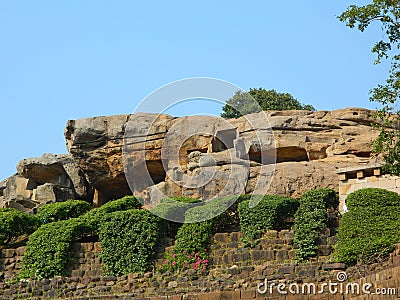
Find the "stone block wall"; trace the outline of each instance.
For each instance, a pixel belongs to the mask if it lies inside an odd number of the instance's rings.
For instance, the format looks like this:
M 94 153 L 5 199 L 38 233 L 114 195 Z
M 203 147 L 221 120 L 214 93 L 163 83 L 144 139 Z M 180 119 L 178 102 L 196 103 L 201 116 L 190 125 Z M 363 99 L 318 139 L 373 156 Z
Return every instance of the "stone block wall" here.
M 0 282 L 11 278 L 17 273 L 18 273 L 21 268 L 21 263 L 23 255 L 25 251 L 25 247 L 22 246 L 14 249 L 5 249 L 1 250 L 0 263 Z
M 270 230 L 261 238 L 259 244 L 251 248 L 245 247 L 241 241 L 243 237 L 242 232 L 222 233 L 218 233 L 214 235 L 213 242 L 211 249 L 211 257 L 214 268 L 225 267 L 231 265 L 246 266 L 259 264 L 264 262 L 277 263 L 291 262 L 295 259 L 294 230 L 284 230 L 278 231 L 274 230 Z M 330 236 L 330 231 L 326 230 L 320 237 L 318 249 L 318 261 L 325 261 L 327 256 L 332 252 L 334 245 L 336 241 L 334 237 Z
M 20 264 L 25 248 L 21 247 L 14 249 L 3 249 L 1 262 L 4 267 L 1 271 L 0 290 L 0 299 L 52 298 L 69 299 L 116 299 L 114 297 L 134 299 L 141 299 L 145 297 L 153 297 L 158 299 L 251 299 L 256 293 L 257 284 L 265 278 L 272 280 L 310 280 L 316 278 L 323 281 L 334 276 L 338 269 L 343 269 L 343 265 L 333 265 L 325 262 L 326 256 L 331 252 L 334 239 L 329 236 L 329 232 L 321 236 L 320 257 L 311 263 L 299 264 L 293 261 L 295 252 L 293 242 L 294 232 L 287 230 L 280 231 L 269 231 L 254 248 L 245 247 L 241 242 L 242 234 L 238 232 L 226 233 L 218 233 L 214 235 L 210 255 L 211 266 L 209 270 L 201 271 L 188 270 L 180 273 L 169 273 L 149 272 L 145 274 L 131 274 L 127 276 L 116 277 L 112 276 L 102 276 L 101 262 L 98 254 L 101 250 L 101 243 L 75 243 L 72 248 L 72 261 L 68 268 L 71 276 L 10 284 L 9 280 L 20 270 Z M 171 241 L 164 241 L 165 245 L 171 247 Z M 157 264 L 163 263 L 163 259 L 158 259 Z
M 100 243 L 97 242 L 93 243 L 74 243 L 72 249 L 71 255 L 72 259 L 67 269 L 68 272 L 74 277 L 86 277 L 101 276 L 101 262 L 98 254 L 101 250 Z M 22 246 L 17 248 L 3 249 L 0 252 L 0 281 L 7 281 L 11 279 L 20 271 L 22 258 L 26 248 Z
M 321 246 L 329 247 L 320 249 L 320 256 L 315 260 L 304 263 L 298 263 L 292 259 L 294 253 L 293 232 L 288 230 L 268 231 L 258 245 L 251 249 L 243 246 L 240 241 L 242 233 L 219 233 L 213 236 L 214 243 L 209 257 L 213 263 L 208 270 L 200 271 L 188 270 L 177 273 L 171 272 L 161 273 L 156 271 L 143 274 L 130 274 L 126 276 L 102 276 L 100 260 L 98 254 L 101 248 L 99 243 L 76 243 L 73 247 L 73 260 L 70 266 L 71 276 L 10 284 L 4 279 L 0 279 L 0 300 L 11 299 L 144 299 L 149 300 L 170 299 L 174 300 L 233 299 L 241 299 L 245 300 L 256 299 L 328 299 L 335 300 L 351 298 L 341 294 L 328 294 L 311 296 L 274 294 L 270 295 L 263 295 L 257 292 L 257 286 L 265 280 L 269 282 L 300 283 L 312 283 L 321 284 L 331 281 L 336 281 L 338 272 L 346 271 L 352 281 L 360 272 L 356 269 L 345 269 L 344 264 L 330 263 L 323 254 L 331 248 L 335 240 L 327 234 L 321 237 Z M 377 265 L 380 270 L 369 277 L 363 278 L 359 281 L 369 280 L 377 286 L 387 287 L 399 285 L 400 271 L 400 246 L 386 263 Z M 2 249 L 3 276 L 8 278 L 19 269 L 24 247 L 13 249 Z M 373 298 L 353 298 L 356 300 Z

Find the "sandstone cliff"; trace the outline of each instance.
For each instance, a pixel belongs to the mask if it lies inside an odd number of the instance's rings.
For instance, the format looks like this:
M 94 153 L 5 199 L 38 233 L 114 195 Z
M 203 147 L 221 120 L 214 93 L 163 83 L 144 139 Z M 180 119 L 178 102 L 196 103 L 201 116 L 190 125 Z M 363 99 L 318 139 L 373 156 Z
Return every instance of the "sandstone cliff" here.
M 46 155 L 40 158 L 23 160 L 18 165 L 17 174 L 0 183 L 0 205 L 29 210 L 47 201 L 62 201 L 69 198 L 84 199 L 98 204 L 132 193 L 130 186 L 135 189 L 135 194 L 145 196 L 156 196 L 157 191 L 169 196 L 178 195 L 205 198 L 221 193 L 224 189 L 231 193 L 260 191 L 261 186 L 269 187 L 267 193 L 297 196 L 312 188 L 324 186 L 338 190 L 338 178 L 336 172 L 338 168 L 356 166 L 370 163 L 371 142 L 379 134 L 370 126 L 373 121 L 371 110 L 351 108 L 333 111 L 272 111 L 250 115 L 225 122 L 213 117 L 189 117 L 177 118 L 167 115 L 140 114 L 90 118 L 68 121 L 64 131 L 69 155 Z M 200 174 L 216 174 L 199 187 L 186 179 Z M 257 132 L 267 133 L 264 142 L 254 138 Z M 148 170 L 150 180 L 141 180 Z M 125 173 L 129 172 L 128 181 Z

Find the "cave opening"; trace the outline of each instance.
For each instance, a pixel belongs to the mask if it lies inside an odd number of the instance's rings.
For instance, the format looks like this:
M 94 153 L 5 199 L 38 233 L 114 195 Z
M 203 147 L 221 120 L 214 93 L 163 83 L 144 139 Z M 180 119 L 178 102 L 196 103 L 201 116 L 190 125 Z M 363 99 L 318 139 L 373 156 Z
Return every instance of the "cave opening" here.
M 155 185 L 162 182 L 165 181 L 166 177 L 166 172 L 164 168 L 163 164 L 161 160 L 155 160 L 153 161 L 147 161 L 146 164 L 147 169 L 151 178 Z
M 259 151 L 250 149 L 248 153 L 250 161 L 253 161 L 262 164 L 269 164 L 287 162 L 294 162 L 309 161 L 309 158 L 307 152 L 304 148 L 294 147 L 285 147 L 283 148 L 272 149 L 268 151 Z

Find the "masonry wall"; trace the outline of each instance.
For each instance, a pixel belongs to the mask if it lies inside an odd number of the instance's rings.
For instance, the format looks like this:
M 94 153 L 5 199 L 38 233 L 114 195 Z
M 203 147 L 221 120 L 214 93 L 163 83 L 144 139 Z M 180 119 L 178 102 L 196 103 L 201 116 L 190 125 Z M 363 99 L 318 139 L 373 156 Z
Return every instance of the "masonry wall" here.
M 8 283 L 9 278 L 18 271 L 24 248 L 20 247 L 16 249 L 3 249 L 1 261 L 3 266 L 2 275 L 4 279 L 0 280 L 0 299 L 138 299 L 208 300 L 233 299 L 309 299 L 298 295 L 279 295 L 275 289 L 273 295 L 262 295 L 257 292 L 257 285 L 265 281 L 271 282 L 300 283 L 313 283 L 320 284 L 330 281 L 336 281 L 338 272 L 346 271 L 350 278 L 355 278 L 361 273 L 356 268 L 346 270 L 343 264 L 329 262 L 327 256 L 330 252 L 335 241 L 327 232 L 321 238 L 321 244 L 318 258 L 304 264 L 295 262 L 294 258 L 293 232 L 286 230 L 280 231 L 268 231 L 255 248 L 243 247 L 240 242 L 241 233 L 220 233 L 215 235 L 210 257 L 212 264 L 208 271 L 199 271 L 189 270 L 179 273 L 160 273 L 156 271 L 143 274 L 131 274 L 119 277 L 101 275 L 101 264 L 98 254 L 101 248 L 99 243 L 76 243 L 72 254 L 73 260 L 70 266 L 71 276 L 12 284 Z M 385 285 L 398 284 L 399 278 L 400 250 L 399 246 L 389 260 L 385 263 L 377 265 L 381 270 L 373 277 L 369 278 L 373 283 Z M 333 295 L 326 294 L 313 296 L 310 299 L 347 299 L 344 295 L 339 294 Z M 161 264 L 163 259 L 159 258 L 156 264 Z

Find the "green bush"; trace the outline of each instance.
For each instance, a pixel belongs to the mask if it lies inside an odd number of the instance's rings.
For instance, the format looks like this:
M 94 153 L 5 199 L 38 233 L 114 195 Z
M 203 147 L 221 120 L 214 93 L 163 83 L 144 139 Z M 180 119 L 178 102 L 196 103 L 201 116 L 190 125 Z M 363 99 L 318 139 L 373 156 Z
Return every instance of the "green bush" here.
M 138 209 L 142 207 L 142 205 L 138 199 L 133 196 L 127 196 L 120 199 L 111 201 L 97 208 L 91 210 L 85 214 L 80 217 L 90 229 L 93 234 L 97 233 L 100 225 L 103 221 L 107 214 L 117 211 L 123 211 L 133 209 Z
M 257 242 L 257 239 L 265 232 L 272 229 L 281 229 L 286 227 L 286 219 L 294 215 L 299 205 L 298 201 L 292 198 L 274 195 L 264 195 L 261 199 L 257 206 L 250 208 L 249 205 L 250 201 L 246 200 L 240 203 L 238 207 L 239 213 L 241 230 L 245 236 L 244 240 L 252 243 Z
M 201 200 L 192 198 L 182 197 L 172 197 L 170 198 L 162 199 L 158 205 L 155 208 L 151 209 L 151 212 L 163 219 L 168 220 L 167 225 L 166 231 L 166 235 L 170 237 L 175 237 L 179 229 L 185 221 L 185 214 L 187 210 L 197 206 L 200 206 L 204 204 Z
M 33 232 L 40 226 L 40 222 L 36 216 L 30 214 L 24 213 L 12 208 L 5 208 L 0 210 L 0 244 L 7 244 L 11 242 L 16 240 L 19 236 L 31 234 Z
M 172 197 L 170 198 L 162 199 L 159 204 L 155 207 L 151 209 L 154 214 L 166 220 L 173 220 L 174 223 L 184 223 L 185 219 L 185 214 L 187 210 L 194 207 L 200 205 L 204 204 L 198 199 L 189 198 L 185 197 Z
M 204 203 L 204 205 L 191 208 L 191 209 L 186 212 L 185 221 L 186 223 L 201 222 L 212 219 L 213 227 L 213 231 L 222 230 L 228 228 L 232 229 L 238 226 L 239 222 L 238 205 L 242 202 L 250 199 L 250 195 L 242 195 L 238 196 L 231 196 L 218 198 L 210 200 Z
M 210 235 L 212 234 L 213 222 L 210 220 L 196 223 L 185 223 L 179 230 L 176 236 L 176 242 L 174 248 L 174 252 L 178 254 L 184 253 L 191 254 L 198 252 L 204 252 L 204 249 L 208 249 L 210 242 Z
M 142 210 L 132 209 L 133 210 L 122 211 L 111 213 L 105 218 L 105 222 L 100 225 L 99 238 L 102 246 L 102 250 L 100 256 L 105 267 L 105 273 L 111 275 L 125 275 L 130 273 L 143 272 L 148 271 L 152 259 L 155 253 L 156 244 L 165 225 L 165 221 L 146 210 Z
M 17 209 L 13 208 L 0 208 L 0 213 L 5 212 L 15 211 Z
M 173 200 L 180 203 L 187 203 L 187 204 L 203 202 L 201 200 L 194 198 L 187 197 L 181 196 L 174 196 L 172 197 L 161 200 L 161 203 L 164 200 Z
M 39 277 L 50 278 L 59 275 L 64 276 L 68 275 L 66 271 L 66 266 L 70 259 L 71 247 L 72 243 L 83 233 L 87 230 L 85 225 L 80 219 L 71 219 L 45 224 L 43 225 L 29 237 L 22 263 L 23 265 L 20 276 L 23 278 L 35 278 Z
M 142 206 L 141 199 L 133 196 L 125 196 L 123 198 L 111 201 L 106 203 L 98 208 L 97 209 L 107 213 L 111 212 L 129 210 L 134 208 L 139 210 Z
M 346 202 L 349 211 L 353 209 L 366 209 L 370 211 L 374 210 L 378 212 L 381 212 L 387 208 L 392 206 L 395 210 L 400 206 L 399 197 L 400 197 L 397 193 L 377 188 L 368 188 L 364 189 L 361 189 L 354 192 L 347 197 Z
M 91 205 L 87 201 L 73 200 L 68 200 L 64 202 L 59 202 L 48 204 L 43 205 L 39 207 L 37 212 L 37 216 L 41 221 L 43 223 L 48 223 L 58 221 L 65 220 L 78 217 L 89 211 Z
M 167 253 L 165 263 L 161 270 L 165 271 L 168 270 L 175 270 L 186 269 L 201 270 L 206 268 L 209 262 L 207 257 L 211 239 L 210 236 L 212 233 L 213 224 L 212 220 L 195 223 L 185 223 L 180 227 L 176 236 L 176 242 L 174 246 L 173 253 Z
M 349 211 L 345 214 L 341 220 L 337 237 L 338 241 L 333 255 L 333 259 L 350 265 L 358 262 L 367 263 L 378 262 L 386 257 L 394 248 L 394 244 L 400 242 L 400 197 L 397 193 L 377 188 L 368 188 L 355 191 L 347 197 L 346 201 Z
M 109 214 L 116 211 L 125 210 L 141 207 L 140 201 L 131 196 L 109 202 L 99 208 L 95 208 L 77 218 L 68 219 L 42 225 L 38 230 L 31 235 L 27 244 L 23 260 L 23 266 L 21 274 L 23 278 L 51 277 L 61 275 L 67 275 L 66 267 L 69 261 L 71 248 L 72 243 L 84 235 L 98 233 L 100 225 L 104 223 Z
M 295 215 L 295 222 L 294 226 L 295 230 L 295 244 L 299 247 L 296 253 L 296 256 L 298 260 L 302 261 L 314 256 L 317 254 L 319 236 L 322 230 L 326 229 L 328 225 L 327 209 L 331 209 L 336 210 L 339 203 L 338 196 L 334 190 L 323 188 L 307 191 L 299 200 L 300 206 Z
M 160 270 L 173 270 L 186 269 L 201 270 L 206 268 L 209 262 L 208 257 L 208 252 L 211 241 L 210 237 L 215 232 L 229 226 L 230 228 L 238 224 L 237 203 L 250 198 L 246 195 L 236 196 L 218 198 L 205 202 L 199 204 L 187 210 L 185 214 L 185 223 L 181 225 L 176 235 L 176 242 L 172 253 L 166 253 L 166 258 L 165 263 Z

